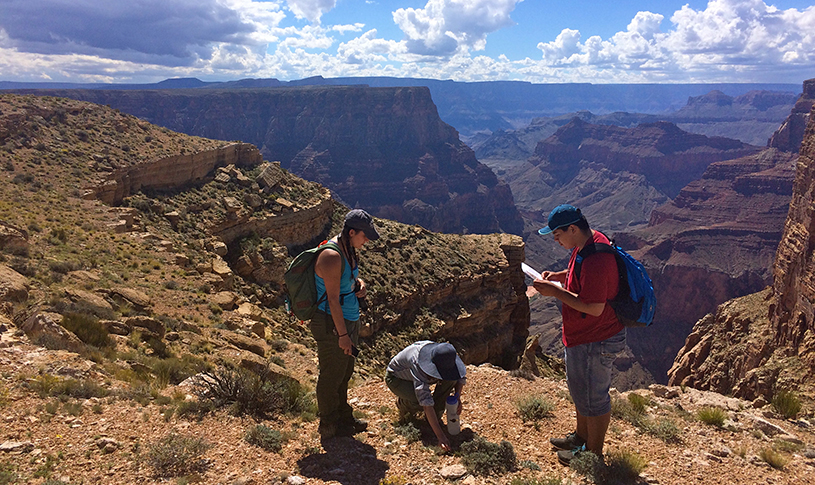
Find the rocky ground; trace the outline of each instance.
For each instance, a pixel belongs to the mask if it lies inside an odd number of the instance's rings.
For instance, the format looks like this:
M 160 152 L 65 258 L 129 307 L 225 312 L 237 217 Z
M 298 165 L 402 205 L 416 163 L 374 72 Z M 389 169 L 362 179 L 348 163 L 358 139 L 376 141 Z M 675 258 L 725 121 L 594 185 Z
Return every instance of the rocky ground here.
M 398 431 L 393 397 L 378 378 L 356 381 L 351 391 L 352 404 L 369 423 L 368 431 L 351 438 L 337 438 L 320 444 L 316 421 L 305 414 L 258 421 L 249 417 L 234 417 L 220 409 L 199 419 L 174 416 L 172 407 L 190 391 L 184 386 L 171 386 L 140 399 L 137 392 L 125 392 L 129 385 L 108 374 L 98 365 L 71 352 L 44 350 L 6 326 L 0 350 L 0 423 L 0 483 L 103 483 L 320 484 L 438 484 L 452 482 L 469 484 L 540 483 L 583 483 L 583 476 L 559 464 L 547 438 L 570 432 L 574 417 L 564 380 L 556 377 L 521 378 L 489 365 L 469 366 L 464 396 L 463 431 L 454 441 L 454 452 L 442 454 L 427 424 L 416 421 L 423 437 L 415 442 Z M 815 480 L 815 430 L 811 416 L 788 421 L 773 413 L 770 406 L 756 410 L 747 402 L 689 388 L 654 386 L 634 392 L 648 399 L 646 421 L 673 424 L 674 433 L 661 432 L 668 442 L 661 440 L 656 426 L 638 428 L 620 414 L 628 394 L 615 394 L 615 412 L 607 442 L 607 452 L 634 452 L 648 464 L 640 476 L 626 483 L 678 483 L 803 484 Z M 508 440 L 517 456 L 516 470 L 503 474 L 472 475 L 462 467 L 461 444 L 478 436 L 495 443 Z M 181 476 L 157 476 L 153 449 L 170 434 L 202 440 L 211 446 L 199 455 L 201 468 Z M 40 397 L 30 384 L 46 376 L 91 380 L 117 393 L 101 398 Z M 317 370 L 313 351 L 293 343 L 280 355 L 292 372 L 313 383 Z M 266 451 L 245 441 L 246 431 L 259 423 L 281 432 L 286 442 L 280 452 Z M 519 416 L 517 402 L 535 396 L 553 405 L 550 416 L 525 422 Z M 727 419 L 721 428 L 704 423 L 695 417 L 698 410 L 711 405 L 727 412 Z M 777 450 L 785 466 L 775 469 L 759 456 L 771 448 Z

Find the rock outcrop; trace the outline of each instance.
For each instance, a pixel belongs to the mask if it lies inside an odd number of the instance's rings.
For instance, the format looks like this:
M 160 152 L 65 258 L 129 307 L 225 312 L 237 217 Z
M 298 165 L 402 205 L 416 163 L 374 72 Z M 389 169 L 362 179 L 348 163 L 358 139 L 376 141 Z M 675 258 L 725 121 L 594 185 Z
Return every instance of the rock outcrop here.
M 50 91 L 46 93 L 108 105 L 179 132 L 222 140 L 240 140 L 257 145 L 266 160 L 277 160 L 298 175 L 325 185 L 349 206 L 365 208 L 375 215 L 444 232 L 488 233 L 501 231 L 518 234 L 522 233 L 522 221 L 514 205 L 510 189 L 486 166 L 478 162 L 472 150 L 459 140 L 456 130 L 441 120 L 426 87 L 374 88 L 357 86 L 231 90 L 115 91 L 72 90 Z
M 815 272 L 811 263 L 815 225 L 813 221 L 813 187 L 815 183 L 815 127 L 810 113 L 810 121 L 805 134 L 797 163 L 791 202 L 773 267 L 771 289 L 724 304 L 717 311 L 698 322 L 679 353 L 669 374 L 670 382 L 726 393 L 749 399 L 769 399 L 778 389 L 797 388 L 812 391 L 812 379 L 815 374 L 815 351 L 813 302 L 815 298 Z
M 101 184 L 88 188 L 84 194 L 84 198 L 95 198 L 110 205 L 119 205 L 125 197 L 142 190 L 158 190 L 177 189 L 192 183 L 199 182 L 214 171 L 218 167 L 224 167 L 231 164 L 241 167 L 251 167 L 259 165 L 263 159 L 255 146 L 243 143 L 232 143 L 216 149 L 189 154 L 175 155 L 141 163 L 115 170 Z
M 659 381 L 663 381 L 678 351 L 698 320 L 725 301 L 761 290 L 772 282 L 771 266 L 781 234 L 791 192 L 796 155 L 774 149 L 768 149 L 755 155 L 711 164 L 702 177 L 683 188 L 674 200 L 654 210 L 647 228 L 632 233 L 617 235 L 617 242 L 628 248 L 637 248 L 634 252 L 646 265 L 653 280 L 658 302 L 656 321 L 663 329 L 657 333 L 637 328 L 629 334 L 629 345 Z
M 564 184 L 577 174 L 579 162 L 583 160 L 601 164 L 613 172 L 629 172 L 644 175 L 650 184 L 670 197 L 674 197 L 682 187 L 701 176 L 708 165 L 714 162 L 736 158 L 756 153 L 760 149 L 735 140 L 718 137 L 709 137 L 684 132 L 671 123 L 661 122 L 646 124 L 630 129 L 613 126 L 588 124 L 577 118 L 537 145 L 534 156 L 529 161 L 534 165 L 543 165 L 555 183 Z
M 781 150 L 798 153 L 801 146 L 810 116 L 810 112 L 815 102 L 815 79 L 810 79 L 803 82 L 803 91 L 789 116 L 768 142 L 768 146 L 777 148 Z

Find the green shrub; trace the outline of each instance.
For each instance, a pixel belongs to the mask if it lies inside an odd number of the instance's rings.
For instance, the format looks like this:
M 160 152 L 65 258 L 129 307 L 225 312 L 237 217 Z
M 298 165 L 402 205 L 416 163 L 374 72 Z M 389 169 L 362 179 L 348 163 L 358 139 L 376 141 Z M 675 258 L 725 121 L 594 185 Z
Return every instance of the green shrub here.
M 248 429 L 244 437 L 247 442 L 268 451 L 280 452 L 285 441 L 283 435 L 278 431 L 263 425 L 256 425 Z
M 516 407 L 518 410 L 520 416 L 524 422 L 533 421 L 537 421 L 552 416 L 555 406 L 553 403 L 544 397 L 540 396 L 525 396 L 516 403 Z
M 646 397 L 640 395 L 633 392 L 628 395 L 628 401 L 631 405 L 633 409 L 636 413 L 641 415 L 647 413 L 647 407 L 651 405 L 651 401 Z
M 711 406 L 701 407 L 697 412 L 697 418 L 704 423 L 710 425 L 722 428 L 727 417 L 727 412 L 720 408 Z
M 605 464 L 596 454 L 589 452 L 580 453 L 571 460 L 570 467 L 578 473 L 585 476 L 591 481 L 599 485 L 613 485 L 634 482 L 647 465 L 647 460 L 637 453 L 626 450 L 619 450 L 607 453 Z
M 411 422 L 409 422 L 395 427 L 395 432 L 400 435 L 404 437 L 410 443 L 418 441 L 421 439 L 421 431 Z
M 772 399 L 772 406 L 775 411 L 788 419 L 793 419 L 799 414 L 802 408 L 802 404 L 800 399 L 795 392 L 783 390 L 776 392 Z
M 184 380 L 208 369 L 208 364 L 203 360 L 195 356 L 189 354 L 185 354 L 180 358 L 172 357 L 165 359 L 157 359 L 151 366 L 151 371 L 159 380 L 164 385 L 170 384 L 174 385 L 178 384 Z
M 196 400 L 190 400 L 188 401 L 182 401 L 177 405 L 175 413 L 179 418 L 188 418 L 192 417 L 200 419 L 205 415 L 215 410 L 215 406 L 213 402 Z
M 515 469 L 517 458 L 512 446 L 509 442 L 503 441 L 499 444 L 493 443 L 477 436 L 473 441 L 463 443 L 461 446 L 461 458 L 462 462 L 469 472 L 474 474 L 481 475 L 502 474 Z
M 8 485 L 16 482 L 18 478 L 17 469 L 15 465 L 8 463 L 2 462 L 4 463 L 0 463 L 0 485 Z
M 630 396 L 635 395 L 636 394 L 630 394 L 629 399 L 613 398 L 611 404 L 611 412 L 613 417 L 627 421 L 639 427 L 645 422 L 646 418 L 644 411 L 630 402 Z
M 64 315 L 61 325 L 68 330 L 75 334 L 80 340 L 86 344 L 101 348 L 113 346 L 113 341 L 110 339 L 108 331 L 99 323 L 98 318 L 90 314 L 70 312 Z
M 199 399 L 213 402 L 216 407 L 230 407 L 230 412 L 237 416 L 248 414 L 261 418 L 282 413 L 297 414 L 307 411 L 311 411 L 314 407 L 313 399 L 296 380 L 283 378 L 272 373 L 266 368 L 257 373 L 242 368 L 231 366 L 224 366 L 215 371 L 203 372 L 194 382 L 194 391 Z
M 146 455 L 146 463 L 153 469 L 157 477 L 170 477 L 186 475 L 204 469 L 204 463 L 201 457 L 211 446 L 202 439 L 171 433 L 150 446 Z
M 666 418 L 661 418 L 656 420 L 647 420 L 643 422 L 643 429 L 649 434 L 658 438 L 667 443 L 677 443 L 681 441 L 681 432 L 674 422 L 670 419 Z
M 559 478 L 546 478 L 542 479 L 532 478 L 526 478 L 514 477 L 510 483 L 510 485 L 562 485 L 563 481 Z
M 647 466 L 648 460 L 635 452 L 626 450 L 618 450 L 607 453 L 607 465 L 603 473 L 604 483 L 631 483 L 636 479 Z
M 783 454 L 776 451 L 771 448 L 764 448 L 760 451 L 759 456 L 760 458 L 767 463 L 772 467 L 779 470 L 783 469 L 789 462 L 791 458 L 789 458 Z
M 36 392 L 41 397 L 55 396 L 53 397 L 64 396 L 80 399 L 86 399 L 94 397 L 106 397 L 110 392 L 95 382 L 87 379 L 79 380 L 69 378 L 65 379 L 48 374 L 41 374 L 26 383 L 26 386 Z

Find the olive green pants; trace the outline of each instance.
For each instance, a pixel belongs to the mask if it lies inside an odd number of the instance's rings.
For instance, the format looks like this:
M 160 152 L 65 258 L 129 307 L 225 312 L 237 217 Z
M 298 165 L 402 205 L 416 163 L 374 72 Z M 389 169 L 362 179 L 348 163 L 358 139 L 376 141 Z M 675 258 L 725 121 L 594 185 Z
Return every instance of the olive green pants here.
M 335 424 L 340 421 L 349 421 L 353 419 L 353 411 L 348 402 L 348 384 L 353 373 L 355 361 L 353 356 L 345 354 L 339 345 L 332 317 L 321 311 L 317 311 L 310 323 L 310 328 L 317 345 L 318 352 L 319 372 L 316 389 L 317 402 L 321 425 L 328 425 Z M 348 334 L 353 344 L 358 346 L 359 330 L 358 321 L 350 321 L 346 319 L 345 323 Z

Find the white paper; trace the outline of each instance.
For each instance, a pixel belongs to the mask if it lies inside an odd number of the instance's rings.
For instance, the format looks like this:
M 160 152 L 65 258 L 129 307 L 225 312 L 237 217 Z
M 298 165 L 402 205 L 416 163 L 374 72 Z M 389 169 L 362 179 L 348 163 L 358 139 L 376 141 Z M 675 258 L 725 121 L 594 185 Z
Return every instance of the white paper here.
M 523 272 L 528 276 L 534 280 L 538 280 L 542 279 L 541 274 L 531 267 L 525 263 L 522 263 L 521 267 Z M 557 286 L 562 287 L 561 282 L 557 281 L 548 280 L 553 284 Z
M 534 280 L 542 279 L 541 278 L 541 274 L 539 273 L 534 269 L 525 263 L 522 263 L 521 268 L 522 266 L 522 271 L 528 276 Z

